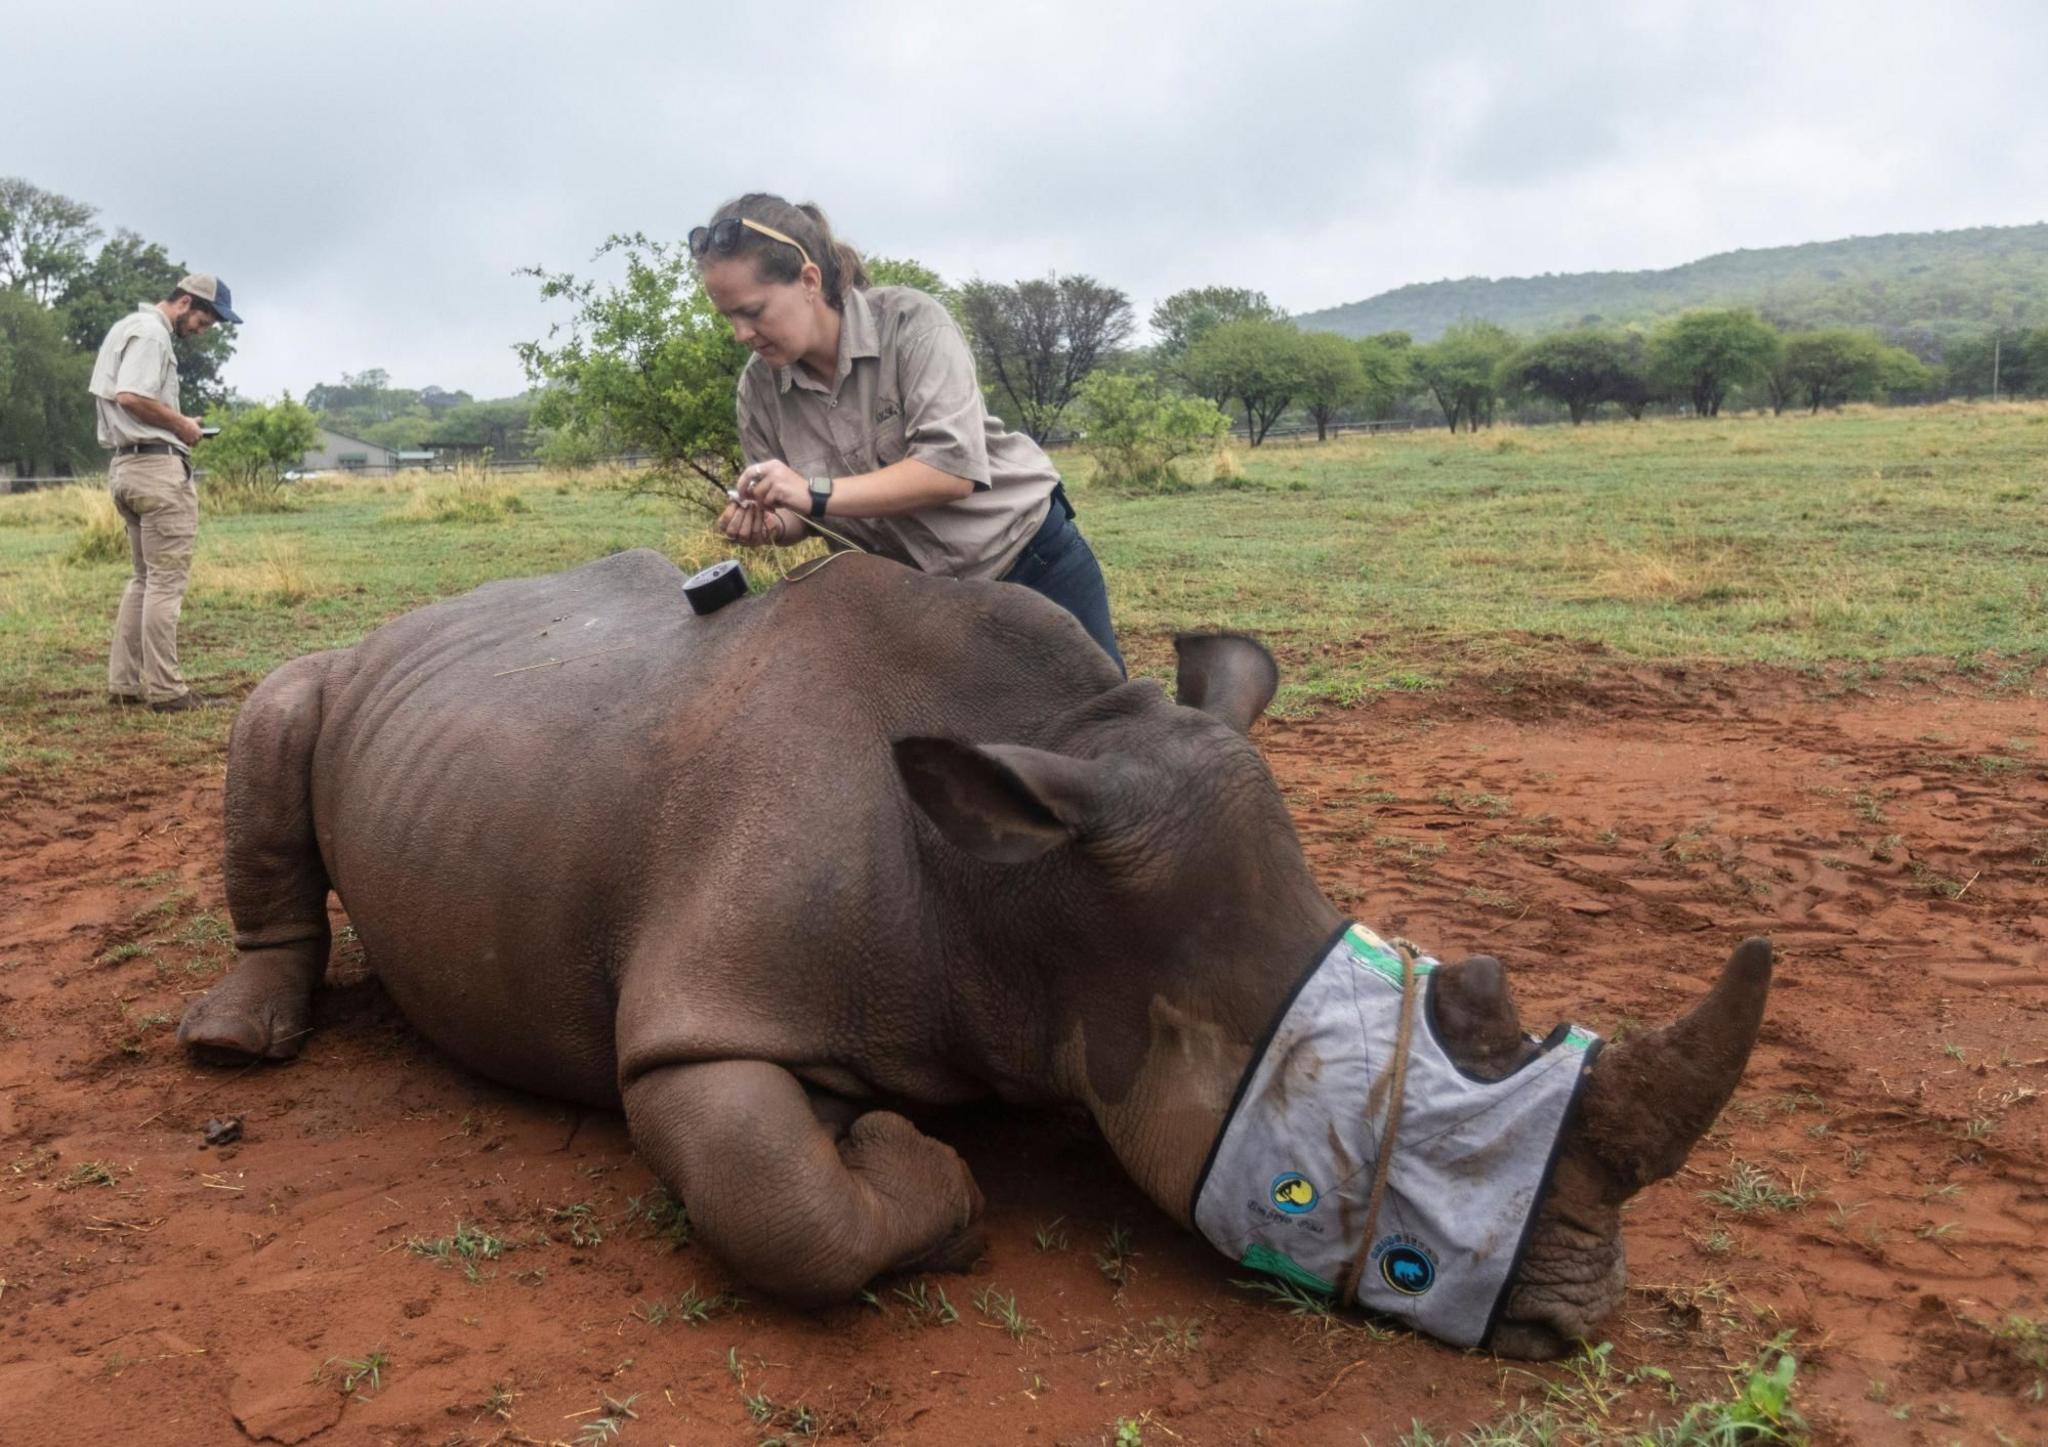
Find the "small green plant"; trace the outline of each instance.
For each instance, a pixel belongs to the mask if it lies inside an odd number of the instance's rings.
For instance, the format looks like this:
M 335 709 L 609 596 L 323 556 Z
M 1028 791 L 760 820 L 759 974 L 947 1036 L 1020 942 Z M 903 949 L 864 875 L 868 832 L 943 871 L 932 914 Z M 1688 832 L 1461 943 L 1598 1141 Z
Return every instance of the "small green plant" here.
M 1034 1239 L 1038 1250 L 1044 1252 L 1067 1249 L 1069 1244 L 1068 1235 L 1064 1227 L 1064 1215 L 1037 1228 Z
M 117 1169 L 108 1162 L 94 1160 L 81 1163 L 70 1172 L 59 1185 L 59 1189 L 66 1191 L 95 1186 L 111 1188 L 118 1184 Z
M 1026 1336 L 1038 1328 L 1018 1310 L 1014 1293 L 1006 1295 L 997 1291 L 992 1287 L 984 1287 L 975 1292 L 974 1303 L 977 1310 L 994 1324 L 1007 1331 L 1014 1340 L 1022 1341 Z
M 1659 1433 L 1654 1440 L 1663 1447 L 1732 1447 L 1752 1443 L 1787 1443 L 1804 1441 L 1805 1421 L 1790 1404 L 1799 1364 L 1787 1347 L 1789 1332 L 1773 1340 L 1735 1382 L 1734 1396 L 1720 1403 L 1695 1403 L 1677 1424 Z
M 1114 1425 L 1114 1439 L 1115 1447 L 1142 1447 L 1143 1442 L 1142 1419 L 1119 1418 Z
M 550 1221 L 567 1232 L 572 1246 L 587 1247 L 600 1244 L 604 1238 L 602 1226 L 597 1217 L 595 1208 L 590 1202 L 581 1202 L 549 1210 L 547 1214 Z
M 479 1416 L 487 1415 L 502 1421 L 510 1419 L 517 1396 L 504 1381 L 495 1382 L 479 1407 Z
M 664 1187 L 657 1185 L 644 1196 L 629 1196 L 626 1208 L 626 1218 L 641 1222 L 652 1236 L 666 1239 L 675 1251 L 687 1245 L 691 1238 L 691 1226 L 685 1206 L 670 1195 Z
M 1725 1184 L 1716 1190 L 1703 1193 L 1708 1200 L 1739 1213 L 1749 1213 L 1761 1210 L 1791 1211 L 1803 1207 L 1811 1197 L 1799 1190 L 1796 1182 L 1781 1188 L 1769 1172 L 1749 1162 L 1738 1159 L 1733 1162 Z
M 1201 1323 L 1172 1316 L 1159 1316 L 1151 1319 L 1148 1324 L 1157 1333 L 1156 1342 L 1159 1349 L 1174 1357 L 1181 1357 L 1193 1350 L 1201 1337 Z
M 912 1319 L 925 1326 L 943 1326 L 959 1321 L 959 1313 L 947 1296 L 943 1287 L 932 1288 L 920 1280 L 896 1289 L 895 1294 L 907 1304 Z
M 474 1284 L 482 1278 L 477 1263 L 498 1259 L 514 1246 L 481 1227 L 458 1220 L 454 1233 L 444 1238 L 411 1238 L 404 1244 L 412 1253 L 428 1257 L 445 1266 L 460 1262 L 466 1278 Z
M 784 1447 L 792 1437 L 811 1438 L 819 1431 L 819 1421 L 814 1411 L 803 1403 L 781 1404 L 763 1392 L 742 1397 L 743 1403 L 754 1422 L 761 1426 L 776 1429 L 776 1435 L 764 1440 L 759 1447 Z
M 328 1372 L 338 1370 L 339 1388 L 342 1395 L 367 1397 L 381 1387 L 381 1372 L 389 1363 L 389 1355 L 380 1348 L 366 1353 L 359 1359 L 329 1357 L 315 1373 L 315 1381 L 321 1380 Z M 358 1387 L 366 1383 L 367 1389 L 359 1392 Z
M 1118 1292 L 1128 1284 L 1132 1271 L 1131 1262 L 1134 1255 L 1131 1233 L 1127 1227 L 1119 1223 L 1113 1225 L 1106 1234 L 1103 1249 L 1096 1254 L 1098 1269 Z
M 1334 1296 L 1310 1290 L 1293 1282 L 1273 1277 L 1232 1279 L 1233 1286 L 1255 1296 L 1263 1296 L 1293 1316 L 1320 1319 L 1333 1319 L 1337 1310 Z

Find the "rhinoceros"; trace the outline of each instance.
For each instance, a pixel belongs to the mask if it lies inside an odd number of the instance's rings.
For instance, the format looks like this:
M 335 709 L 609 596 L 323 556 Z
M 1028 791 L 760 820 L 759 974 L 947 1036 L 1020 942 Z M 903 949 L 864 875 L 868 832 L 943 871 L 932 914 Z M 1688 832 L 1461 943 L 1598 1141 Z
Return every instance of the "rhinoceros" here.
M 178 1036 L 200 1056 L 287 1058 L 301 1049 L 329 952 L 328 891 L 337 892 L 383 986 L 423 1036 L 471 1069 L 516 1088 L 624 1112 L 637 1153 L 689 1210 L 699 1236 L 744 1282 L 802 1305 L 844 1299 L 887 1272 L 966 1269 L 981 1255 L 983 1198 L 961 1157 L 892 1108 L 984 1100 L 1083 1107 L 1138 1187 L 1181 1224 L 1240 1081 L 1304 971 L 1346 922 L 1314 881 L 1279 791 L 1247 732 L 1274 696 L 1279 671 L 1257 642 L 1230 634 L 1179 638 L 1176 698 L 1148 679 L 1126 680 L 1066 612 L 1021 586 L 948 580 L 852 553 L 702 617 L 684 607 L 675 566 L 642 549 L 541 578 L 495 582 L 388 622 L 354 646 L 289 661 L 252 691 L 232 725 L 226 791 L 226 884 L 237 962 L 183 1017 Z M 1501 1355 L 1552 1357 L 1592 1330 L 1624 1291 L 1621 1203 L 1678 1166 L 1735 1089 L 1760 1025 L 1772 961 L 1768 944 L 1746 941 L 1689 1016 L 1609 1045 L 1587 1068 L 1489 1338 Z M 1497 1081 L 1533 1055 L 1498 962 L 1483 956 L 1439 968 L 1428 1001 L 1430 1027 L 1462 1071 Z

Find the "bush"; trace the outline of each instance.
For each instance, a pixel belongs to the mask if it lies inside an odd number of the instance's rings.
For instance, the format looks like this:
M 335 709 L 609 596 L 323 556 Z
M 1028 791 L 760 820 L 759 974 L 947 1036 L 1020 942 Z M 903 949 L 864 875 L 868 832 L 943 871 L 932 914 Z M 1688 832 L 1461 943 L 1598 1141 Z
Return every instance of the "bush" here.
M 295 505 L 280 484 L 282 472 L 298 465 L 304 454 L 318 445 L 319 429 L 312 412 L 286 395 L 276 404 L 257 404 L 210 416 L 221 429 L 218 436 L 201 442 L 194 453 L 194 465 L 205 470 L 208 480 L 202 491 L 206 511 L 217 514 L 290 511 Z
M 1096 464 L 1098 482 L 1109 487 L 1135 491 L 1166 491 L 1185 485 L 1173 465 L 1179 458 L 1211 451 L 1228 430 L 1228 420 L 1212 402 L 1202 398 L 1176 396 L 1163 391 L 1153 379 L 1136 375 L 1096 372 L 1085 381 L 1076 396 L 1083 433 L 1079 446 Z

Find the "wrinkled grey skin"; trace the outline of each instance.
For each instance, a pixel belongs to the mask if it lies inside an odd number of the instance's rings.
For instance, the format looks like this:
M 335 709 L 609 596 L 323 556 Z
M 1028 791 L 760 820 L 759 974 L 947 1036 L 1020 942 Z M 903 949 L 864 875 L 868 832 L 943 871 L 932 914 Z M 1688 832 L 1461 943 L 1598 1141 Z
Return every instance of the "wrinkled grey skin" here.
M 1178 1221 L 1255 1042 L 1342 920 L 1314 883 L 1273 780 L 1245 735 L 1278 682 L 1270 656 L 1248 639 L 1181 639 L 1177 704 L 1148 681 L 1124 682 L 1068 614 L 1022 587 L 951 582 L 852 554 L 700 620 L 682 604 L 677 570 L 652 552 L 631 552 L 548 578 L 497 583 L 393 621 L 353 648 L 301 658 L 266 678 L 237 716 L 229 750 L 227 889 L 239 956 L 234 970 L 187 1011 L 179 1036 L 201 1054 L 287 1058 L 301 1048 L 328 950 L 327 891 L 337 890 L 384 985 L 419 1031 L 472 1069 L 516 1087 L 625 1111 L 636 1148 L 732 1269 L 757 1287 L 804 1303 L 841 1299 L 892 1270 L 964 1268 L 980 1253 L 981 1196 L 960 1158 L 888 1106 L 997 1098 L 1085 1106 L 1136 1183 Z M 1495 1346 L 1514 1355 L 1551 1355 L 1591 1328 L 1620 1298 L 1620 1201 L 1677 1166 L 1733 1089 L 1754 1038 L 1769 978 L 1769 946 L 1751 942 L 1707 1003 L 1671 1031 L 1632 1037 L 1601 1054 Z M 1447 968 L 1438 989 L 1440 1035 L 1475 1072 L 1512 1070 L 1524 1048 L 1498 964 L 1483 958 Z

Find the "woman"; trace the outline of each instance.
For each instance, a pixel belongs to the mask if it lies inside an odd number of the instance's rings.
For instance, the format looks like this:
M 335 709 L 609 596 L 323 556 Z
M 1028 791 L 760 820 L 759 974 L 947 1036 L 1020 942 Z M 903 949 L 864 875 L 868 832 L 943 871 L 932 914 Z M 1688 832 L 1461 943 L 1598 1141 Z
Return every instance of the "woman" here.
M 908 287 L 870 288 L 860 256 L 834 236 L 821 210 L 751 193 L 727 204 L 689 239 L 707 292 L 742 344 L 754 352 L 738 383 L 738 414 L 746 466 L 718 526 L 725 535 L 747 546 L 797 543 L 813 517 L 862 547 L 930 573 L 1022 583 L 1067 608 L 1121 669 L 1102 574 L 1048 458 L 1030 438 L 1009 431 L 985 409 L 967 342 L 949 313 L 935 299 Z

